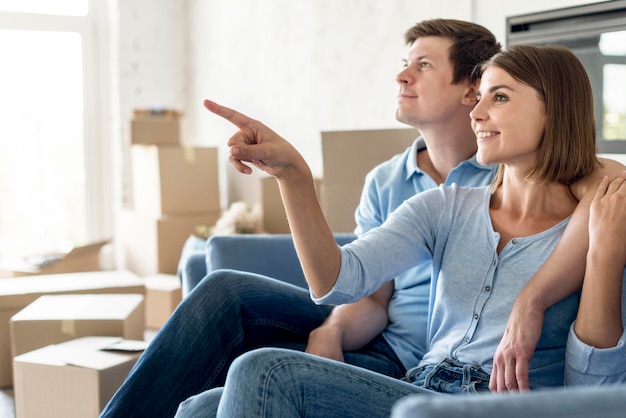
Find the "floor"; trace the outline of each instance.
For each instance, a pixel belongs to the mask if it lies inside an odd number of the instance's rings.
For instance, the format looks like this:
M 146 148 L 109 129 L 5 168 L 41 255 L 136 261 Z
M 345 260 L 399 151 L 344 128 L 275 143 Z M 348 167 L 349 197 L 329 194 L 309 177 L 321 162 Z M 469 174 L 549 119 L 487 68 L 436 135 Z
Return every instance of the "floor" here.
M 13 389 L 0 389 L 0 418 L 15 418 L 14 395 Z M 149 329 L 145 331 L 145 340 L 149 341 L 153 338 L 157 331 Z

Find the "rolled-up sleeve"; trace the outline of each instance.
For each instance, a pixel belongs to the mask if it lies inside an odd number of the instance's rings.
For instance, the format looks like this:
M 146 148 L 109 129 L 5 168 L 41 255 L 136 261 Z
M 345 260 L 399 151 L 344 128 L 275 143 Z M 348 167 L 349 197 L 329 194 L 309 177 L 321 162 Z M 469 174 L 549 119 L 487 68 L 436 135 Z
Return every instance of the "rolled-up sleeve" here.
M 568 338 L 566 354 L 565 385 L 590 385 L 620 383 L 626 383 L 626 332 L 624 332 L 615 347 L 607 348 L 595 348 L 581 341 L 574 331 L 574 324 L 572 324 Z

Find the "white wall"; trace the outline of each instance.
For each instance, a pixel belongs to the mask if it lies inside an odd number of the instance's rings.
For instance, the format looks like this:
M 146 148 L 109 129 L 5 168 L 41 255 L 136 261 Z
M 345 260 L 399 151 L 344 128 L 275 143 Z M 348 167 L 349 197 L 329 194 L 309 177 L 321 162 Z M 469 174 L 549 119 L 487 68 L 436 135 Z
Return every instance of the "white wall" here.
M 149 0 L 109 0 L 117 9 L 117 13 L 113 13 L 114 24 L 117 28 L 113 42 L 113 54 L 116 59 L 117 71 L 115 75 L 114 85 L 119 87 L 117 101 L 114 107 L 116 117 L 117 139 L 122 143 L 119 165 L 123 171 L 124 181 L 122 193 L 122 199 L 125 206 L 132 205 L 132 186 L 130 176 L 130 137 L 130 122 L 134 109 L 141 108 L 166 107 L 185 112 L 188 105 L 189 75 L 190 57 L 188 43 L 188 0 L 160 0 L 156 2 Z
M 210 98 L 237 109 L 261 120 L 294 143 L 309 162 L 315 174 L 322 174 L 320 130 L 389 128 L 401 126 L 394 118 L 396 85 L 394 80 L 405 51 L 403 36 L 405 30 L 420 20 L 437 17 L 472 20 L 489 28 L 504 44 L 506 16 L 591 3 L 599 0 L 551 0 L 548 6 L 544 0 L 527 0 L 523 2 L 506 2 L 499 0 L 447 0 L 436 2 L 421 0 L 262 0 L 232 0 L 228 1 L 194 0 L 124 0 L 120 2 L 120 22 L 121 118 L 129 118 L 132 107 L 161 105 L 179 108 L 184 111 L 184 139 L 186 143 L 219 147 L 221 152 L 222 206 L 236 200 L 256 201 L 259 197 L 257 174 L 249 177 L 238 174 L 227 164 L 225 142 L 234 131 L 234 127 L 203 110 L 202 99 Z
M 191 139 L 196 142 L 220 147 L 223 155 L 222 190 L 229 190 L 223 201 L 258 199 L 258 173 L 251 177 L 239 176 L 226 162 L 224 142 L 234 131 L 233 127 L 206 112 L 201 105 L 203 97 L 211 98 L 261 120 L 294 143 L 307 159 L 315 174 L 322 175 L 320 132 L 324 130 L 383 128 L 400 126 L 394 119 L 396 86 L 394 80 L 404 53 L 403 32 L 418 20 L 445 15 L 467 20 L 470 13 L 470 3 L 464 0 L 436 2 L 408 0 L 395 0 L 391 3 L 372 0 L 301 0 L 297 2 L 288 0 L 213 2 L 190 0 L 192 73 L 189 110 Z

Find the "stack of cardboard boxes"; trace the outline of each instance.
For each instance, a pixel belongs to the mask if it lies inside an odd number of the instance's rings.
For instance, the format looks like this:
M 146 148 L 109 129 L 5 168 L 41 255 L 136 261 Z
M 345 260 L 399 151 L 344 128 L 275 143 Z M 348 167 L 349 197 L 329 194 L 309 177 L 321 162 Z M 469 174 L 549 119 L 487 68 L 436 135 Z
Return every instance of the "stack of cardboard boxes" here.
M 133 196 L 133 208 L 124 210 L 121 217 L 121 238 L 124 248 L 126 268 L 142 276 L 161 274 L 175 274 L 185 240 L 193 233 L 198 225 L 214 225 L 220 215 L 217 152 L 217 148 L 183 147 L 180 138 L 180 116 L 174 111 L 164 112 L 137 111 L 131 123 L 131 157 Z
M 53 417 L 97 417 L 99 410 L 123 380 L 128 370 L 136 360 L 140 351 L 116 355 L 103 354 L 94 346 L 82 347 L 80 352 L 67 348 L 79 346 L 74 342 L 86 336 L 108 336 L 107 345 L 115 341 L 135 341 L 143 346 L 144 318 L 144 280 L 130 271 L 98 271 L 94 272 L 42 275 L 0 279 L 0 388 L 14 386 L 16 417 L 23 418 L 46 416 Z M 76 395 L 75 387 L 80 387 L 82 392 Z M 84 374 L 90 376 L 85 380 L 78 377 Z M 100 361 L 103 355 L 107 357 L 107 362 Z M 85 415 L 86 408 L 91 412 Z

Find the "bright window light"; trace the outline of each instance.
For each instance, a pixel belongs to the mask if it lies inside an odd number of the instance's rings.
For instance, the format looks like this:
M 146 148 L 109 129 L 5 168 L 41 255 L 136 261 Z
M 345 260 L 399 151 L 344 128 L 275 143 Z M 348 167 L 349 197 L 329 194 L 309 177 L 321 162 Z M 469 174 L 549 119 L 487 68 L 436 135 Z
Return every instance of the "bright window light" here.
M 87 236 L 87 210 L 85 177 L 82 48 L 81 36 L 76 33 L 60 32 L 0 30 L 0 54 L 3 58 L 2 73 L 0 80 L 0 113 L 3 121 L 0 125 L 0 226 L 0 257 L 12 257 L 59 249 L 69 243 L 83 243 Z
M 607 55 L 626 56 L 626 31 L 617 31 L 615 32 L 611 32 L 603 33 L 600 38 L 599 47 L 603 55 Z
M 44 14 L 59 15 L 84 16 L 88 14 L 88 0 L 0 0 L 0 11 Z

